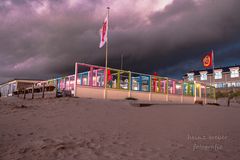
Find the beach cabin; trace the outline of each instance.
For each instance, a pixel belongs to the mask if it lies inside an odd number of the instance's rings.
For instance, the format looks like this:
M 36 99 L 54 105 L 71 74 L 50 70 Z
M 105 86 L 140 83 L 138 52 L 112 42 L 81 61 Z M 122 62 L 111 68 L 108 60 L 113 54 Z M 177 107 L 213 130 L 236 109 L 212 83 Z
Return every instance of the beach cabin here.
M 15 80 L 11 80 L 7 82 L 1 84 L 0 87 L 0 92 L 2 97 L 13 96 L 17 91 L 21 91 L 27 88 L 32 86 L 32 85 L 37 83 L 43 80 L 39 80 L 23 79 L 13 79 Z

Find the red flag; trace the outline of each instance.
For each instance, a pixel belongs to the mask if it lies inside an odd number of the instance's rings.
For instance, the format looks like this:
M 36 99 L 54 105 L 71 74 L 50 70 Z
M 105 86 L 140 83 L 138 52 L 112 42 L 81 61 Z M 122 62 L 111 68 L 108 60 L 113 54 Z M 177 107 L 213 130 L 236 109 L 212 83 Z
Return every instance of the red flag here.
M 108 78 L 108 81 L 111 81 L 112 79 L 111 71 L 108 69 L 107 72 L 108 77 L 107 75 Z
M 210 52 L 209 52 L 203 57 L 202 62 L 204 67 L 207 68 L 214 66 L 213 65 L 213 51 L 212 51 Z
M 100 30 L 100 41 L 99 48 L 102 48 L 107 41 L 108 26 L 108 17 L 107 15 Z
M 153 77 L 154 81 L 158 80 L 156 79 L 157 73 L 158 72 L 154 72 L 154 79 Z

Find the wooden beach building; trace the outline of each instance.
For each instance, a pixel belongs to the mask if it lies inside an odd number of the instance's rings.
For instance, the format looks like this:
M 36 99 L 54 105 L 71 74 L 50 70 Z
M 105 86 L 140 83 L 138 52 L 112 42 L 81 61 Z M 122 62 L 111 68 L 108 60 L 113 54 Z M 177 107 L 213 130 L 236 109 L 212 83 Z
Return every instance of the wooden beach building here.
M 39 80 L 25 79 L 15 79 L 11 80 L 7 82 L 0 84 L 0 92 L 1 96 L 5 97 L 10 96 L 11 96 L 17 91 L 21 91 L 27 88 L 32 86 L 32 85 L 37 83 L 38 82 L 42 81 L 43 80 Z

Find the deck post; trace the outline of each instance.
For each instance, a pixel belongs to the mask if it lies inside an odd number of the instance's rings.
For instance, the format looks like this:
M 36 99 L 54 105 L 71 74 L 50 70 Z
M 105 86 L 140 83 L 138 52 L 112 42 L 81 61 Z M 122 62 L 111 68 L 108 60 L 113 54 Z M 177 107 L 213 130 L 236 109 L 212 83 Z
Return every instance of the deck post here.
M 172 93 L 175 94 L 176 94 L 176 81 L 174 80 L 172 80 Z
M 202 98 L 202 94 L 201 96 L 202 92 L 201 91 L 202 85 L 201 83 L 199 86 L 199 97 Z
M 89 86 L 91 86 L 92 88 L 93 84 L 93 67 L 91 65 L 89 73 Z
M 120 86 L 120 80 L 121 82 L 120 75 L 120 70 L 118 70 L 117 73 L 117 83 L 116 88 L 118 89 L 122 88 Z
M 142 91 L 142 75 L 140 75 L 139 78 L 139 91 Z
M 64 77 L 64 85 L 63 89 L 66 90 L 66 77 Z M 44 82 L 44 84 L 45 84 L 45 83 Z
M 148 84 L 149 90 L 149 101 L 153 100 L 152 99 L 152 94 L 151 96 L 152 92 L 151 94 L 152 90 L 152 76 L 150 74 L 149 79 L 148 83 L 150 84 Z
M 159 77 L 158 82 L 158 93 L 161 93 L 161 79 Z
M 205 98 L 205 104 L 207 104 L 207 86 L 205 84 L 205 95 L 204 100 Z
M 166 102 L 170 101 L 169 100 L 169 94 L 168 90 L 169 86 L 168 78 L 167 77 L 166 84 Z
M 197 84 L 195 80 L 193 85 L 195 86 L 193 87 L 194 93 L 193 91 L 194 97 L 194 104 L 196 102 L 197 98 Z
M 217 103 L 216 94 L 216 89 L 214 85 L 213 90 L 214 94 L 213 92 L 214 96 L 213 94 L 214 97 L 214 102 Z

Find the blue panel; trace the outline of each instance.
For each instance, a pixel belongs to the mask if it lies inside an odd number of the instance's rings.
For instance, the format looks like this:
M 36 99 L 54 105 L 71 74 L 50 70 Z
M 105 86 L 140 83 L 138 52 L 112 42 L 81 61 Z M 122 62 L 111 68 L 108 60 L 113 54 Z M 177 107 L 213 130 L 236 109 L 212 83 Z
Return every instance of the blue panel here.
M 82 85 L 82 74 L 79 74 L 80 85 Z
M 150 92 L 150 84 L 151 86 L 150 82 L 151 76 L 148 76 L 148 92 Z
M 139 76 L 139 91 L 142 91 L 142 76 Z
M 192 94 L 190 95 L 194 96 L 194 87 L 195 89 L 194 84 L 190 85 L 192 86 Z

